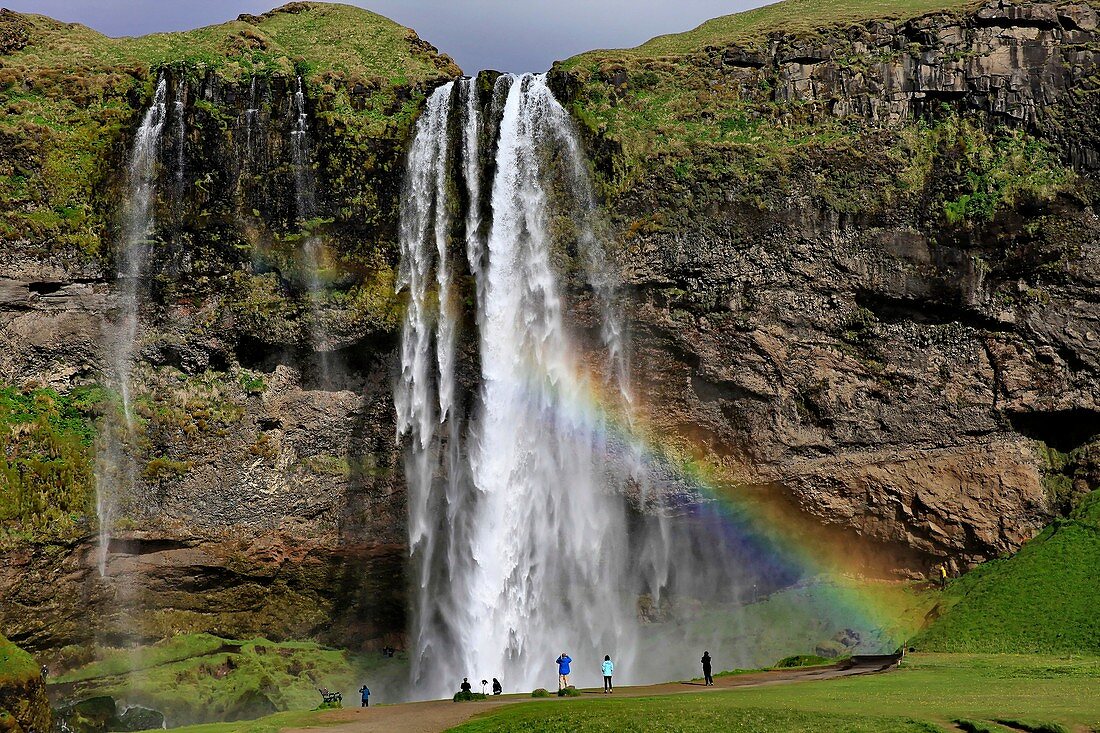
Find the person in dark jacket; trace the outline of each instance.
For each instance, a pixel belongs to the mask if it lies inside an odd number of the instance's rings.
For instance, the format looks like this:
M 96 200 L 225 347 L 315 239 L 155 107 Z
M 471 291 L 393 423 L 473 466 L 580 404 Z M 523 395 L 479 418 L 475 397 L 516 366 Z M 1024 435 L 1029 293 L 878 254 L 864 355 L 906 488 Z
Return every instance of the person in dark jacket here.
M 492 685 L 493 695 L 501 695 L 503 690 L 501 684 L 497 678 L 493 678 Z
M 712 660 L 709 654 L 709 651 L 704 651 L 701 661 L 706 686 L 713 686 L 712 667 Z
M 467 678 L 464 677 L 460 689 L 463 692 L 472 692 L 472 687 Z

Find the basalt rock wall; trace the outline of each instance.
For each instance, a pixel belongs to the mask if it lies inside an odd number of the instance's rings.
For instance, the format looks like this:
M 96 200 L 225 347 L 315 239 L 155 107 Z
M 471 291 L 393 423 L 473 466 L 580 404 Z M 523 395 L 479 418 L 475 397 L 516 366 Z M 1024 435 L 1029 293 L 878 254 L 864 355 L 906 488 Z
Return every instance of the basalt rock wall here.
M 727 44 L 713 42 L 689 53 L 594 52 L 556 66 L 552 77 L 559 95 L 569 100 L 584 129 L 618 230 L 627 309 L 633 314 L 634 371 L 659 433 L 685 452 L 699 452 L 724 469 L 732 491 L 753 485 L 828 525 L 851 530 L 898 572 L 919 574 L 940 557 L 960 567 L 1013 549 L 1095 484 L 1095 439 L 1100 429 L 1100 221 L 1095 213 L 1100 49 L 1096 10 L 1087 4 L 993 3 L 904 21 L 864 21 L 802 34 L 777 32 Z M 1005 187 L 1036 176 L 1051 186 Z M 661 113 L 680 120 L 680 128 L 661 126 Z M 1003 165 L 1015 155 L 1042 165 Z
M 595 54 L 555 67 L 551 80 L 585 135 L 610 222 L 631 327 L 634 379 L 646 421 L 673 455 L 698 457 L 719 469 L 730 490 L 752 490 L 868 549 L 876 571 L 920 575 L 941 558 L 962 566 L 1012 550 L 1097 481 L 1100 222 L 1095 213 L 1097 21 L 1090 5 L 990 5 L 906 21 L 874 21 L 668 53 Z M 100 248 L 82 248 L 29 229 L 0 235 L 0 379 L 33 406 L 6 425 L 13 435 L 79 457 L 69 478 L 34 489 L 65 509 L 47 523 L 27 520 L 36 508 L 6 514 L 0 582 L 0 630 L 33 650 L 203 630 L 230 636 L 319 637 L 346 644 L 399 645 L 405 622 L 405 497 L 391 395 L 402 303 L 395 295 L 401 157 L 424 92 L 459 70 L 434 54 L 436 74 L 413 84 L 353 81 L 304 66 L 244 76 L 180 62 L 118 71 L 118 114 L 97 150 L 89 215 L 103 218 Z M 168 88 L 168 117 L 158 155 L 157 196 L 134 371 L 139 483 L 107 551 L 107 580 L 98 578 L 94 494 L 94 428 L 117 410 L 107 351 L 119 315 L 118 244 L 131 138 L 161 76 Z M 292 146 L 298 73 L 304 76 L 314 206 L 304 218 Z M 0 154 L 0 175 L 33 178 L 32 137 Z M 0 53 L 17 53 L 35 37 L 7 14 Z M 319 242 L 320 295 L 301 253 L 309 238 Z M 261 44 L 243 27 L 232 32 L 232 44 Z M 75 390 L 105 386 L 95 399 L 74 401 Z
M 436 71 L 399 83 L 311 70 L 306 61 L 278 60 L 254 75 L 189 60 L 93 73 L 123 75 L 95 104 L 124 111 L 119 126 L 94 128 L 103 141 L 89 208 L 103 221 L 97 246 L 72 246 L 40 236 L 0 236 L 0 375 L 7 398 L 1 413 L 13 436 L 8 463 L 26 477 L 6 487 L 0 577 L 0 626 L 10 638 L 59 662 L 91 642 L 151 641 L 183 632 L 206 631 L 234 638 L 320 638 L 353 647 L 399 645 L 404 631 L 405 498 L 397 451 L 391 390 L 401 304 L 395 290 L 397 201 L 405 140 L 426 93 L 459 70 L 409 31 L 410 55 L 428 58 Z M 160 82 L 167 88 L 164 124 L 156 153 L 153 222 L 138 295 L 139 320 L 132 382 L 135 427 L 124 448 L 135 457 L 133 487 L 123 499 L 106 551 L 105 577 L 100 577 L 95 495 L 97 463 L 106 423 L 121 420 L 111 359 L 125 305 L 120 268 L 133 136 Z M 31 180 L 46 157 L 24 160 L 9 148 L 1 162 Z M 346 9 L 299 3 L 285 13 L 345 13 Z M 62 446 L 55 470 L 26 470 Z M 69 100 L 48 87 L 44 99 L 58 108 Z M 307 121 L 304 140 L 295 141 L 302 111 Z M 314 240 L 315 262 L 304 257 L 305 241 Z M 228 35 L 259 43 L 247 28 Z M 301 82 L 305 108 L 294 100 Z

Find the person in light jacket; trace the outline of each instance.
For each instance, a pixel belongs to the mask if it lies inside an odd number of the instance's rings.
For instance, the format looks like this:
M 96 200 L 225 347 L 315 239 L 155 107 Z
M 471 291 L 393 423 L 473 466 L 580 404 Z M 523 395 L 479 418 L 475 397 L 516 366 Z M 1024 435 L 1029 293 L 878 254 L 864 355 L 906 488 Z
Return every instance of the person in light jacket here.
M 609 655 L 605 655 L 605 658 L 602 664 L 602 671 L 604 682 L 604 693 L 609 694 L 613 692 L 612 677 L 614 670 L 614 664 Z

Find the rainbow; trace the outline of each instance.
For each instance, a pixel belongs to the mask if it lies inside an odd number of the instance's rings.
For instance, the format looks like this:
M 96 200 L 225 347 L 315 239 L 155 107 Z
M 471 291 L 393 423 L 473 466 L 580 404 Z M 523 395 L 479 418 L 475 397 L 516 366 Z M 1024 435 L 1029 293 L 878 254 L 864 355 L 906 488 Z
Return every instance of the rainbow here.
M 810 587 L 819 602 L 828 605 L 831 617 L 844 619 L 848 627 L 870 633 L 872 647 L 860 647 L 862 653 L 891 653 L 904 644 L 916 629 L 924 610 L 910 591 L 911 584 L 886 580 L 886 558 L 875 556 L 870 547 L 839 527 L 827 527 L 796 507 L 777 491 L 736 483 L 700 450 L 657 429 L 649 418 L 652 412 L 614 384 L 579 366 L 574 382 L 582 387 L 561 403 L 565 419 L 588 422 L 601 427 L 605 444 L 628 445 L 640 453 L 646 467 L 658 467 L 663 475 L 673 475 L 689 487 L 696 498 L 677 507 L 682 513 L 695 515 L 753 561 L 755 570 L 772 578 L 783 578 L 788 584 Z

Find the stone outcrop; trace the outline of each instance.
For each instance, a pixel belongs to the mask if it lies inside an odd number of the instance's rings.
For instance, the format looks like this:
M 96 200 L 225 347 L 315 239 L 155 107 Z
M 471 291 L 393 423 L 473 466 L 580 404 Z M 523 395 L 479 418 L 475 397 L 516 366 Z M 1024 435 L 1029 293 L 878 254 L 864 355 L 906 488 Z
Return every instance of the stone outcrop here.
M 8 733 L 48 733 L 52 730 L 53 718 L 40 669 L 30 655 L 0 636 L 0 729 Z

